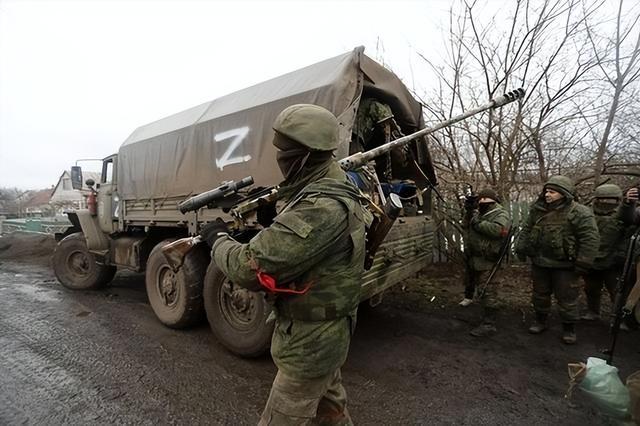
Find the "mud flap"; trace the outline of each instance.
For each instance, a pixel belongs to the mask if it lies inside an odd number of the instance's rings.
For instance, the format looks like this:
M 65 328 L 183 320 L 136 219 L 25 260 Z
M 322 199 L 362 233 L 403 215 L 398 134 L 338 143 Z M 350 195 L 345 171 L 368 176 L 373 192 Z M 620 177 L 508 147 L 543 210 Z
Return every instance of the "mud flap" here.
M 106 251 L 109 247 L 109 240 L 101 229 L 96 216 L 92 216 L 88 209 L 78 210 L 76 214 L 86 241 L 88 250 L 93 251 Z

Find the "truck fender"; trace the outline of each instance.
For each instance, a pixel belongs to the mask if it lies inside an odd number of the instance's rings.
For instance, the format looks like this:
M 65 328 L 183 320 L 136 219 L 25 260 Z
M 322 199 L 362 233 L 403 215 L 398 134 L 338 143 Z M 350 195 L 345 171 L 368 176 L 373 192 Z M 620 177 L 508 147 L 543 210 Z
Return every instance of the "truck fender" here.
M 88 209 L 82 209 L 75 212 L 82 231 L 85 237 L 87 244 L 87 248 L 91 251 L 107 251 L 109 248 L 109 241 L 107 237 L 101 229 L 98 222 L 97 216 L 92 216 Z
M 68 218 L 72 226 L 68 227 L 64 232 L 58 232 L 54 233 L 55 242 L 59 242 L 67 236 L 82 231 L 77 215 L 75 211 L 70 211 L 66 213 Z

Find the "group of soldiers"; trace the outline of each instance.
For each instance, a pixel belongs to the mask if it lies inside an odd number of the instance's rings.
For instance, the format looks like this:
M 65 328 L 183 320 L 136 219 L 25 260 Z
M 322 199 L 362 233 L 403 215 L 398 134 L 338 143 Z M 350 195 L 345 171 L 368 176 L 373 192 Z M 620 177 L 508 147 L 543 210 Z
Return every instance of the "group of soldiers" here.
M 541 194 L 531 207 L 526 221 L 516 239 L 516 253 L 519 260 L 531 260 L 532 302 L 535 312 L 535 320 L 528 329 L 531 334 L 539 334 L 547 330 L 553 295 L 557 302 L 562 323 L 562 342 L 573 345 L 577 340 L 575 326 L 579 319 L 592 321 L 600 318 L 601 296 L 604 287 L 613 303 L 617 290 L 618 278 L 622 271 L 629 238 L 640 223 L 640 214 L 636 207 L 638 188 L 631 188 L 624 194 L 620 187 L 614 184 L 602 184 L 595 189 L 591 208 L 576 202 L 574 183 L 567 176 L 552 176 L 544 185 Z M 466 307 L 471 303 L 477 290 L 483 312 L 482 323 L 471 331 L 472 336 L 483 337 L 496 332 L 495 316 L 499 303 L 498 298 L 501 281 L 500 261 L 504 253 L 501 249 L 509 244 L 511 223 L 508 214 L 501 204 L 497 193 L 491 189 L 482 189 L 475 198 L 467 197 L 463 225 L 466 231 L 465 260 L 465 297 L 459 304 Z M 581 286 L 586 297 L 587 311 L 580 317 L 578 302 Z
M 266 291 L 274 301 L 275 329 L 272 338 L 271 355 L 278 369 L 259 425 L 352 424 L 346 405 L 346 393 L 342 383 L 340 370 L 346 359 L 355 324 L 365 255 L 365 234 L 373 219 L 365 198 L 335 160 L 333 153 L 339 142 L 339 120 L 329 111 L 316 105 L 300 104 L 285 108 L 275 120 L 273 145 L 278 149 L 276 160 L 284 177 L 279 194 L 286 204 L 270 225 L 244 244 L 227 236 L 224 223 L 213 222 L 200 233 L 211 247 L 213 261 L 234 284 L 255 291 Z M 577 320 L 578 274 L 591 276 L 588 293 L 593 317 L 598 313 L 600 288 L 604 282 L 610 290 L 609 270 L 619 268 L 619 258 L 609 265 L 610 252 L 618 253 L 618 245 L 623 244 L 625 221 L 622 210 L 637 200 L 637 191 L 628 193 L 624 203 L 618 193 L 597 198 L 593 211 L 574 201 L 574 186 L 568 178 L 560 176 L 548 180 L 541 197 L 533 207 L 519 239 L 518 254 L 531 258 L 533 264 L 534 302 L 538 320 L 529 330 L 534 333 L 544 332 L 553 292 L 558 300 L 565 326 L 564 341 L 571 344 L 576 341 L 574 324 Z M 509 236 L 510 220 L 495 191 L 488 189 L 479 192 L 478 204 L 468 204 L 464 222 L 468 229 L 467 260 L 468 298 L 473 297 L 473 286 L 490 277 L 504 242 Z M 475 331 L 476 336 L 494 332 L 499 288 L 499 274 L 486 286 L 482 286 L 483 322 Z M 361 143 L 366 144 L 368 138 L 364 134 Z

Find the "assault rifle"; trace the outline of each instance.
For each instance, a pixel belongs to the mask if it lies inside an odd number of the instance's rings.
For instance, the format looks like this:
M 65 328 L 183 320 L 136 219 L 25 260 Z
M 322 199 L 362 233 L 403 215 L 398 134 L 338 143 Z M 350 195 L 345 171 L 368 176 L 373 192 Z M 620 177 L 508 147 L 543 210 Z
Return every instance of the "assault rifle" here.
M 375 158 L 390 151 L 404 146 L 417 139 L 428 135 L 484 111 L 501 107 L 524 97 L 525 91 L 521 88 L 514 90 L 489 101 L 489 102 L 430 127 L 425 128 L 411 134 L 396 139 L 365 152 L 359 152 L 351 155 L 339 161 L 340 167 L 346 171 L 354 171 L 360 169 Z M 377 249 L 391 228 L 399 212 L 395 206 L 387 211 L 394 213 L 390 215 L 370 201 L 370 205 L 374 216 L 374 226 L 376 220 L 382 226 L 375 226 L 369 232 L 367 245 L 370 250 L 367 254 L 369 267 Z M 275 203 L 278 199 L 278 187 L 265 188 L 257 194 L 238 201 L 229 211 L 236 221 L 241 223 L 245 221 L 245 217 L 255 212 L 258 208 L 267 204 Z M 216 188 L 193 198 L 199 198 L 199 202 L 187 200 L 183 203 L 186 207 L 179 209 L 183 212 L 196 209 L 211 203 L 210 198 L 203 195 L 213 193 L 219 198 L 220 188 Z M 184 247 L 184 255 L 194 246 L 193 236 L 185 239 L 184 244 L 178 244 L 179 240 L 172 244 L 172 254 L 177 248 Z M 223 185 L 239 189 L 239 185 L 234 182 L 227 182 Z M 386 206 L 387 200 L 381 199 L 382 203 Z M 389 200 L 393 204 L 398 204 L 393 200 Z M 376 235 L 372 235 L 374 231 Z
M 492 268 L 489 275 L 486 280 L 478 291 L 477 296 L 478 300 L 481 300 L 485 293 L 489 285 L 493 279 L 495 275 L 499 269 L 503 261 L 510 249 L 511 245 L 511 241 L 514 235 L 515 228 L 512 224 L 507 235 L 505 240 L 502 245 L 500 249 L 499 256 Z
M 614 319 L 611 326 L 611 332 L 612 336 L 610 346 L 607 350 L 602 351 L 609 356 L 607 363 L 612 366 L 613 357 L 620 327 L 627 316 L 633 313 L 634 303 L 628 303 L 627 298 L 632 299 L 631 294 L 632 290 L 637 291 L 634 287 L 635 282 L 632 279 L 634 264 L 633 259 L 640 235 L 640 228 L 631 237 L 628 244 L 624 266 L 622 271 L 618 279 L 617 288 L 613 311 Z M 640 281 L 640 275 L 636 278 Z

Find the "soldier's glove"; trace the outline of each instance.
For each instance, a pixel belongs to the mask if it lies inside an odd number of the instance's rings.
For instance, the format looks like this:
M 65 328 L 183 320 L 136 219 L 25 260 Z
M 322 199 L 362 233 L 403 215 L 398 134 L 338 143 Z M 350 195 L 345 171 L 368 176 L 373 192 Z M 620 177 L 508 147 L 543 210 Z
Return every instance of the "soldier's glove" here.
M 471 216 L 469 222 L 472 228 L 476 229 L 477 231 L 477 225 L 481 222 L 479 212 L 476 210 L 471 213 Z
M 224 221 L 218 218 L 216 221 L 209 223 L 202 227 L 200 234 L 205 242 L 206 241 L 211 248 L 216 240 L 223 236 L 228 235 L 228 230 L 227 226 Z
M 589 264 L 583 263 L 585 262 L 576 261 L 574 264 L 574 271 L 580 275 L 586 275 L 589 271 L 591 269 Z
M 257 220 L 260 225 L 264 227 L 268 227 L 272 224 L 274 219 L 277 215 L 276 202 L 266 203 L 258 207 L 257 212 Z
M 466 196 L 465 197 L 464 206 L 466 210 L 473 210 L 477 208 L 478 200 L 478 196 L 474 194 Z

